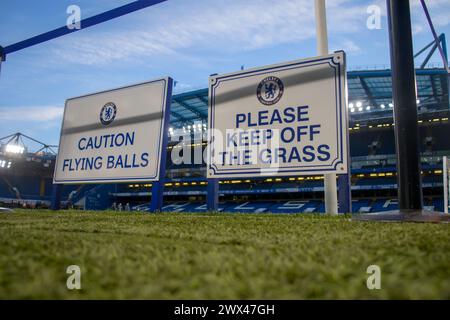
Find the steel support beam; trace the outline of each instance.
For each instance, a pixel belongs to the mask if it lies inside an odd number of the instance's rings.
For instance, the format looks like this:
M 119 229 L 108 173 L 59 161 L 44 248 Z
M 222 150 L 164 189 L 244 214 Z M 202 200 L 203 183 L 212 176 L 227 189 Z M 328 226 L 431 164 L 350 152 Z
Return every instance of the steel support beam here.
M 70 29 L 66 26 L 61 27 L 53 30 L 33 37 L 5 47 L 4 50 L 5 55 L 39 44 L 77 31 L 105 22 L 130 13 L 167 1 L 168 0 L 138 0 L 122 6 L 82 20 L 80 21 L 81 29 Z
M 197 98 L 208 106 L 208 99 L 203 97 L 204 96 L 197 95 L 196 98 Z
M 369 101 L 373 108 L 374 107 L 376 106 L 376 102 L 364 77 L 359 77 L 359 78 L 361 85 L 364 90 Z
M 51 203 L 51 210 L 59 210 L 60 208 L 62 191 L 63 185 L 59 184 L 53 184 L 52 194 Z
M 439 222 L 450 221 L 450 216 L 441 213 L 422 210 L 422 194 L 419 139 L 416 98 L 416 88 L 412 40 L 410 9 L 409 0 L 387 0 L 390 50 L 393 86 L 395 137 L 397 160 L 397 176 L 398 188 L 399 210 L 373 214 L 354 215 L 353 220 L 398 221 L 431 222 Z
M 178 113 L 174 111 L 171 111 L 171 116 L 175 117 L 177 119 L 177 123 L 179 121 L 183 122 L 188 121 L 188 120 Z
M 400 1 L 394 0 L 387 0 L 391 62 L 392 74 L 394 110 L 394 127 L 397 158 L 399 210 L 422 210 L 422 194 L 419 139 L 417 119 L 416 91 L 412 41 L 410 11 L 409 1 L 405 0 Z
M 179 99 L 174 98 L 173 101 L 177 103 L 188 110 L 193 113 L 197 116 L 201 118 L 207 118 L 207 114 L 203 114 L 203 113 L 197 110 L 191 106 Z
M 420 67 L 420 69 L 424 69 L 437 48 L 437 46 L 435 43 L 432 48 L 430 50 L 426 57 L 422 63 Z
M 432 33 L 436 44 L 441 55 L 441 57 L 443 61 L 444 67 L 449 74 L 450 70 L 448 65 L 446 49 L 444 50 L 443 46 L 445 46 L 445 36 L 443 40 L 442 40 L 440 36 L 437 36 L 432 20 L 425 2 L 424 0 L 420 0 L 425 14 Z M 443 45 L 441 47 L 441 41 Z

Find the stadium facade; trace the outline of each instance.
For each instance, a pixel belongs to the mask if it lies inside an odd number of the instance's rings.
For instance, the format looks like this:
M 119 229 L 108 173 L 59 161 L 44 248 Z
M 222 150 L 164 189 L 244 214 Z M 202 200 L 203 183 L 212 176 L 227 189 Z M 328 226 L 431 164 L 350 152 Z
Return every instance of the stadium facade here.
M 349 123 L 353 212 L 377 212 L 397 209 L 396 162 L 393 123 L 392 87 L 390 70 L 359 70 L 348 72 Z M 172 96 L 167 167 L 165 180 L 164 211 L 206 211 L 206 193 L 205 162 L 194 159 L 195 155 L 204 151 L 206 144 L 206 129 L 208 106 L 208 89 L 201 89 Z M 450 139 L 449 76 L 443 68 L 416 69 L 423 194 L 425 208 L 443 211 L 442 157 L 450 154 Z M 324 212 L 322 176 L 299 176 L 282 178 L 255 177 L 220 181 L 220 210 L 236 212 Z M 0 150 L 0 205 L 12 206 L 49 207 L 53 187 L 52 180 L 55 162 L 55 155 L 44 150 L 37 152 L 10 152 L 8 140 L 3 140 Z M 144 210 L 148 208 L 151 195 L 151 183 L 135 184 L 69 185 L 63 186 L 63 206 L 76 206 L 88 209 L 104 209 L 121 204 L 124 209 L 128 203 L 133 210 Z M 179 163 L 171 158 L 173 152 L 186 158 L 188 149 L 190 154 L 188 163 Z M 193 139 L 183 138 L 184 142 L 179 140 L 179 135 Z

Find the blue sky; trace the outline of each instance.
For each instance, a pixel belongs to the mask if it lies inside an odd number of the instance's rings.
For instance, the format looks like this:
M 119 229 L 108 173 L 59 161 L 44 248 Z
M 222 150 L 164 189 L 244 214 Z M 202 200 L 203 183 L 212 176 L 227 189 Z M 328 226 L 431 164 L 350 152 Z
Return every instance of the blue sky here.
M 88 93 L 169 75 L 177 81 L 176 93 L 205 87 L 209 74 L 236 71 L 243 65 L 247 68 L 313 56 L 315 52 L 314 0 L 230 0 L 222 1 L 200 0 L 170 0 L 166 2 L 94 27 L 11 54 L 3 64 L 0 77 L 0 137 L 19 131 L 51 144 L 57 144 L 64 101 L 68 98 Z M 344 49 L 347 53 L 349 69 L 389 65 L 389 53 L 385 1 L 327 0 L 329 40 L 330 50 Z M 82 19 L 127 3 L 133 0 L 1 0 L 0 5 L 0 44 L 5 46 L 64 25 L 68 16 L 66 10 L 69 5 L 76 4 L 81 8 Z M 418 0 L 411 0 L 414 46 L 418 50 L 433 39 Z M 427 0 L 430 12 L 438 32 L 450 36 L 450 0 Z M 381 29 L 369 30 L 365 24 L 369 16 L 366 9 L 371 5 L 377 5 L 382 9 Z M 435 55 L 431 62 L 441 63 L 439 56 Z

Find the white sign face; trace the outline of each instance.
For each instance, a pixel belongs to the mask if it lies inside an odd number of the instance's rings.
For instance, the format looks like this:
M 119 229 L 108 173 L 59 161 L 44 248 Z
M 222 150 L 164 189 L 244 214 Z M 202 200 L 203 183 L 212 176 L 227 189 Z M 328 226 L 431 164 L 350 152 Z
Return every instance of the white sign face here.
M 348 143 L 348 122 L 346 73 L 344 52 L 338 52 L 334 54 L 221 75 L 211 76 L 209 83 L 209 144 L 207 164 L 207 177 L 212 178 L 222 178 L 245 177 L 257 175 L 270 176 L 283 176 L 334 173 L 347 173 Z
M 165 161 L 164 148 L 165 128 L 168 124 L 170 99 L 172 82 L 171 78 L 166 78 L 66 100 L 61 133 L 58 156 L 55 168 L 54 183 L 93 183 L 155 181 L 159 180 L 161 160 Z

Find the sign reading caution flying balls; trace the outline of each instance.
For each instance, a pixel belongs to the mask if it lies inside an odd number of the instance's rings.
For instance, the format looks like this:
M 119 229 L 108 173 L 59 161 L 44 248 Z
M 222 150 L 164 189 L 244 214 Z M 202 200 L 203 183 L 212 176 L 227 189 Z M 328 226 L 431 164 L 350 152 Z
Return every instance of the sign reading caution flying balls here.
M 122 182 L 157 181 L 161 175 L 161 163 L 165 163 L 165 145 L 167 141 L 167 132 L 172 84 L 172 78 L 165 78 L 139 84 L 91 94 L 66 100 L 58 154 L 54 176 L 54 183 L 63 184 Z
M 245 177 L 257 175 L 284 176 L 335 173 L 347 173 L 348 122 L 345 56 L 344 52 L 337 52 L 330 55 L 295 61 L 221 75 L 211 76 L 209 80 L 209 146 L 207 158 L 207 177 L 212 178 L 222 178 Z

